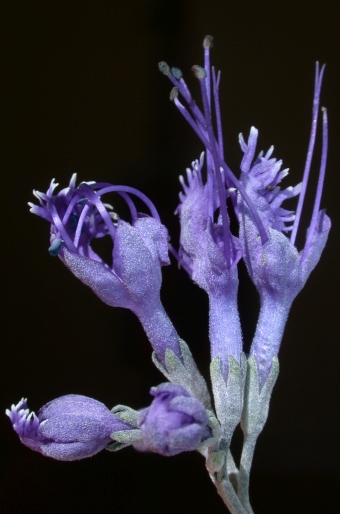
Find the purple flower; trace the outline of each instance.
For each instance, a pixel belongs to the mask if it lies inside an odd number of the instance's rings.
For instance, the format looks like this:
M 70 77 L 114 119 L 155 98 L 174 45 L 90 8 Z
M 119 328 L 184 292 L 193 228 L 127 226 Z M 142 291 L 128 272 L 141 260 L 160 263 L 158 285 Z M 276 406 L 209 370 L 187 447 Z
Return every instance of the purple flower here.
M 242 336 L 237 305 L 238 277 L 237 264 L 243 254 L 239 239 L 231 234 L 226 202 L 230 196 L 233 203 L 236 199 L 234 186 L 237 182 L 224 162 L 224 153 L 218 91 L 220 79 L 220 72 L 216 76 L 215 70 L 210 68 L 210 49 L 213 39 L 208 35 L 204 40 L 205 69 L 195 65 L 192 69 L 195 75 L 199 79 L 202 95 L 203 113 L 197 106 L 193 99 L 180 71 L 176 68 L 171 68 L 164 62 L 159 63 L 159 68 L 171 81 L 175 87 L 172 91 L 171 98 L 183 116 L 189 123 L 206 147 L 206 181 L 201 174 L 205 157 L 202 153 L 200 160 L 192 162 L 192 170 L 187 168 L 187 183 L 180 177 L 184 192 L 180 194 L 180 204 L 177 209 L 181 223 L 180 248 L 178 254 L 172 249 L 179 262 L 197 284 L 206 291 L 209 297 L 209 334 L 211 346 L 211 358 L 220 357 L 222 372 L 226 379 L 228 371 L 228 361 L 230 356 L 234 357 L 239 363 L 242 350 Z M 213 114 L 215 115 L 218 134 L 216 141 L 212 121 Z M 178 98 L 179 93 L 190 108 L 191 114 Z
M 255 356 L 259 367 L 260 382 L 262 386 L 269 373 L 273 358 L 278 352 L 289 311 L 293 301 L 304 286 L 310 274 L 318 262 L 326 243 L 331 224 L 330 219 L 320 207 L 321 198 L 325 174 L 328 141 L 327 114 L 323 109 L 323 143 L 319 178 L 312 216 L 304 247 L 300 252 L 296 247 L 295 242 L 309 176 L 314 146 L 318 117 L 321 85 L 324 68 L 320 71 L 317 63 L 315 82 L 312 129 L 304 176 L 301 184 L 281 190 L 279 185 L 283 178 L 288 174 L 288 170 L 281 170 L 282 162 L 272 158 L 273 146 L 264 156 L 262 152 L 254 161 L 258 132 L 252 126 L 247 145 L 240 134 L 240 142 L 244 155 L 241 165 L 241 181 L 246 191 L 256 208 L 266 232 L 268 240 L 264 245 L 259 236 L 258 226 L 240 194 L 238 203 L 240 227 L 240 238 L 242 242 L 244 257 L 250 275 L 259 292 L 261 300 L 261 310 L 256 332 L 251 348 L 250 354 Z M 299 195 L 299 200 L 296 214 L 282 207 L 283 202 Z M 291 232 L 290 238 L 284 234 Z
M 21 442 L 33 450 L 37 451 L 44 455 L 58 460 L 71 461 L 89 457 L 104 449 L 107 444 L 112 442 L 110 436 L 114 431 L 127 430 L 133 428 L 118 419 L 105 405 L 98 401 L 84 396 L 73 394 L 60 397 L 48 403 L 40 409 L 37 416 L 27 408 L 26 400 L 22 399 L 17 405 L 12 405 L 11 410 L 6 410 L 14 429 L 20 437 Z
M 206 428 L 208 421 L 208 415 L 203 405 L 197 400 L 192 397 L 183 387 L 170 383 L 164 383 L 156 387 L 151 388 L 150 392 L 154 399 L 151 406 L 141 411 L 139 415 L 139 425 L 143 435 L 143 448 L 156 453 L 166 456 L 172 456 L 185 451 L 193 451 L 199 446 Z
M 320 204 L 325 173 L 328 141 L 327 114 L 323 109 L 323 145 L 319 178 L 312 217 L 304 248 L 300 253 L 295 246 L 310 170 L 316 134 L 321 86 L 324 68 L 316 67 L 312 128 L 304 175 L 301 185 L 280 190 L 279 184 L 289 171 L 280 169 L 282 162 L 271 158 L 273 147 L 265 155 L 261 154 L 254 160 L 258 133 L 255 127 L 251 129 L 247 145 L 240 135 L 240 142 L 244 155 L 241 165 L 241 176 L 239 181 L 224 161 L 223 138 L 219 99 L 220 72 L 216 74 L 210 63 L 211 36 L 206 36 L 203 42 L 204 52 L 204 68 L 195 65 L 192 69 L 201 86 L 203 113 L 193 99 L 180 71 L 176 68 L 171 69 L 164 61 L 159 64 L 160 71 L 168 77 L 174 86 L 170 98 L 205 146 L 207 154 L 207 179 L 205 183 L 202 179 L 203 158 L 193 163 L 193 169 L 187 171 L 187 185 L 181 177 L 184 193 L 180 195 L 181 246 L 177 257 L 179 262 L 209 295 L 210 313 L 210 337 L 212 358 L 220 355 L 222 371 L 227 374 L 228 356 L 233 355 L 239 362 L 242 340 L 237 311 L 237 276 L 236 265 L 242 253 L 250 275 L 259 292 L 261 299 L 261 311 L 250 354 L 256 356 L 261 386 L 268 375 L 274 357 L 278 352 L 290 306 L 319 260 L 327 239 L 331 224 Z M 229 196 L 228 205 L 232 207 L 240 225 L 239 238 L 231 236 L 226 201 Z M 281 206 L 283 201 L 298 195 L 299 200 L 296 212 L 286 210 Z M 291 231 L 291 238 L 287 237 L 284 232 Z M 178 99 L 181 94 L 184 104 Z
M 158 357 L 163 362 L 166 348 L 171 348 L 177 356 L 180 356 L 177 333 L 165 312 L 160 300 L 160 291 L 162 279 L 161 266 L 169 264 L 168 249 L 168 234 L 166 228 L 161 223 L 156 209 L 150 200 L 141 192 L 128 186 L 115 186 L 104 183 L 81 183 L 77 188 L 75 184 L 76 177 L 74 174 L 67 188 L 54 195 L 56 185 L 53 179 L 46 194 L 34 191 L 35 196 L 39 199 L 40 206 L 29 203 L 32 212 L 44 218 L 51 224 L 49 254 L 58 256 L 74 275 L 91 288 L 98 297 L 110 306 L 128 308 L 138 316 Z M 116 192 L 127 202 L 131 215 L 131 224 L 121 220 L 110 205 L 102 202 L 102 194 Z M 91 243 L 94 239 L 109 236 L 113 244 L 112 264 L 108 264 L 93 250 Z M 138 214 L 130 195 L 134 195 L 144 202 L 152 216 Z

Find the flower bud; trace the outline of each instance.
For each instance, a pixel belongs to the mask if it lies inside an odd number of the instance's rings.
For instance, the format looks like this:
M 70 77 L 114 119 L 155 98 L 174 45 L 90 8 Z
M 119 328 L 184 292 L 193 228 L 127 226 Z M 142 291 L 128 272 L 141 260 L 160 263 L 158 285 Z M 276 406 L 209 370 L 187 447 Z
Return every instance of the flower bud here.
M 30 413 L 25 398 L 16 405 L 12 405 L 11 410 L 6 410 L 14 429 L 20 437 L 21 442 L 33 450 L 37 451 L 44 455 L 58 460 L 67 461 L 77 460 L 89 457 L 104 449 L 107 444 L 112 442 L 110 436 L 114 431 L 131 430 L 130 426 L 121 421 L 103 404 L 97 400 L 80 395 L 69 394 L 51 401 L 41 408 L 36 416 L 34 412 Z
M 170 383 L 164 383 L 156 387 L 151 388 L 150 392 L 154 399 L 150 407 L 140 411 L 139 425 L 143 435 L 144 449 L 166 456 L 172 456 L 185 451 L 194 451 L 199 445 L 208 422 L 208 415 L 203 405 L 197 400 L 192 397 L 183 387 Z

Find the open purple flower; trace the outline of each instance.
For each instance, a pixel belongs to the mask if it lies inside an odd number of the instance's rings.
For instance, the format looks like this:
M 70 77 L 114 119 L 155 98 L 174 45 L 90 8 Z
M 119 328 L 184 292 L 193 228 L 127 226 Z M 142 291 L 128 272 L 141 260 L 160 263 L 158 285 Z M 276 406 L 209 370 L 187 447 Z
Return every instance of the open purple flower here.
M 41 205 L 30 204 L 32 212 L 46 219 L 50 224 L 50 255 L 57 255 L 73 274 L 92 289 L 99 298 L 110 306 L 127 308 L 133 311 L 139 318 L 158 357 L 163 362 L 166 348 L 171 348 L 176 355 L 180 356 L 177 333 L 165 312 L 160 300 L 160 291 L 162 279 L 161 266 L 169 264 L 168 249 L 168 234 L 166 228 L 161 223 L 156 209 L 150 200 L 141 192 L 128 186 L 115 186 L 104 183 L 82 183 L 76 187 L 74 174 L 68 187 L 54 195 L 57 185 L 53 179 L 47 193 L 34 192 Z M 129 208 L 131 215 L 131 224 L 124 221 L 114 212 L 111 206 L 103 202 L 101 198 L 105 193 L 115 193 L 123 197 Z M 112 265 L 106 264 L 90 245 L 93 239 L 109 236 L 113 242 Z M 149 209 L 151 216 L 138 214 L 131 195 L 138 197 Z
M 206 181 L 201 174 L 205 157 L 202 153 L 200 160 L 192 162 L 192 170 L 187 168 L 187 182 L 180 176 L 183 191 L 180 195 L 180 204 L 177 209 L 181 223 L 180 248 L 178 254 L 172 250 L 179 262 L 197 284 L 206 291 L 209 297 L 209 332 L 212 359 L 219 355 L 224 378 L 228 372 L 228 360 L 230 356 L 236 359 L 239 364 L 242 350 L 242 336 L 237 305 L 238 277 L 237 264 L 243 254 L 239 239 L 231 234 L 227 204 L 228 197 L 234 204 L 236 199 L 234 186 L 238 182 L 224 162 L 224 154 L 218 90 L 220 79 L 220 72 L 216 76 L 215 70 L 210 68 L 210 48 L 212 44 L 212 38 L 208 36 L 203 40 L 205 67 L 194 66 L 192 69 L 201 86 L 203 112 L 197 107 L 178 67 L 170 69 L 165 62 L 158 63 L 160 71 L 168 77 L 174 86 L 170 96 L 177 108 L 189 123 L 206 147 Z M 218 135 L 215 140 L 212 118 L 215 114 Z M 183 97 L 191 112 L 179 101 L 179 94 Z
M 151 406 L 141 411 L 139 415 L 139 425 L 143 435 L 143 448 L 165 456 L 172 456 L 185 451 L 194 451 L 199 445 L 206 428 L 208 421 L 208 416 L 204 407 L 199 401 L 195 399 L 182 387 L 175 384 L 168 383 L 164 383 L 156 387 L 151 388 L 150 392 L 154 399 Z
M 89 457 L 104 449 L 107 444 L 112 442 L 110 435 L 114 432 L 124 430 L 131 430 L 132 427 L 118 419 L 105 405 L 98 401 L 84 396 L 70 394 L 56 399 L 48 403 L 40 409 L 37 416 L 27 408 L 26 400 L 22 399 L 17 405 L 12 405 L 11 410 L 6 410 L 14 429 L 20 437 L 21 442 L 33 450 L 37 451 L 44 455 L 58 460 L 71 461 Z
M 241 181 L 248 195 L 255 206 L 267 233 L 268 241 L 262 245 L 257 224 L 240 194 L 238 204 L 240 227 L 240 238 L 242 242 L 244 257 L 250 275 L 259 292 L 261 301 L 261 310 L 256 332 L 252 345 L 250 354 L 255 356 L 259 367 L 260 384 L 263 384 L 269 372 L 273 357 L 278 354 L 284 328 L 292 302 L 304 286 L 310 274 L 318 262 L 326 243 L 331 224 L 330 219 L 320 207 L 326 164 L 328 140 L 327 123 L 327 111 L 323 109 L 323 143 L 319 178 L 312 216 L 304 247 L 299 253 L 295 245 L 296 234 L 299 227 L 312 160 L 318 117 L 321 86 L 324 67 L 320 71 L 317 63 L 316 70 L 313 109 L 313 122 L 307 159 L 302 184 L 282 190 L 279 185 L 283 178 L 288 174 L 288 170 L 281 170 L 282 162 L 272 158 L 273 146 L 265 155 L 261 153 L 254 161 L 258 132 L 252 126 L 247 145 L 240 134 L 240 142 L 244 155 L 241 165 Z M 282 207 L 283 202 L 298 195 L 299 199 L 296 214 Z M 291 232 L 290 239 L 285 233 Z

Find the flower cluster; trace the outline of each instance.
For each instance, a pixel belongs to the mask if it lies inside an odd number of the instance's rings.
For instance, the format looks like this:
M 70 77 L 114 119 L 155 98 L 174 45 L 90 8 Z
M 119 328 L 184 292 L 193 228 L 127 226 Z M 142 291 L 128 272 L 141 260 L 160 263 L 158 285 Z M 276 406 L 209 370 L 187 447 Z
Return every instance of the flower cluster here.
M 225 162 L 219 97 L 220 73 L 210 66 L 211 35 L 204 38 L 204 66 L 193 65 L 192 71 L 201 86 L 202 110 L 193 99 L 181 71 L 161 61 L 158 68 L 172 83 L 171 100 L 203 144 L 205 150 L 180 179 L 182 190 L 177 211 L 181 228 L 179 250 L 170 245 L 167 230 L 161 222 L 154 204 L 141 192 L 131 187 L 91 182 L 76 183 L 76 175 L 72 177 L 68 187 L 56 194 L 54 179 L 46 193 L 34 192 L 40 205 L 30 204 L 32 212 L 50 223 L 50 255 L 59 257 L 65 266 L 106 304 L 130 309 L 140 320 L 153 349 L 153 361 L 169 381 L 151 389 L 154 400 L 150 406 L 138 412 L 120 405 L 110 411 L 98 401 L 78 395 L 67 395 L 45 405 L 36 415 L 27 409 L 26 399 L 6 412 L 22 442 L 32 449 L 59 460 L 74 460 L 91 456 L 104 448 L 115 451 L 129 445 L 170 457 L 184 451 L 199 450 L 206 458 L 208 472 L 231 513 L 252 513 L 248 495 L 249 475 L 256 440 L 267 419 L 270 398 L 278 373 L 277 357 L 289 311 L 294 300 L 318 262 L 326 243 L 331 224 L 330 219 L 320 207 L 326 167 L 328 139 L 327 112 L 322 110 L 322 155 L 313 211 L 304 247 L 299 251 L 295 244 L 311 168 L 320 104 L 320 96 L 324 67 L 316 66 L 312 127 L 306 163 L 301 184 L 281 189 L 281 183 L 288 173 L 287 169 L 281 170 L 282 161 L 273 158 L 273 147 L 256 155 L 258 132 L 253 126 L 246 142 L 241 134 L 239 140 L 243 155 L 238 178 Z M 169 264 L 169 250 L 194 282 L 207 293 L 209 300 L 209 332 L 213 404 L 205 381 L 198 369 L 186 343 L 181 340 L 160 301 L 161 267 Z M 260 312 L 249 355 L 245 357 L 237 302 L 238 286 L 238 262 L 243 259 L 260 298 Z M 123 220 L 102 198 L 107 193 L 117 193 L 126 201 L 131 217 L 129 222 Z M 113 244 L 112 263 L 106 263 L 91 247 L 93 239 L 109 236 Z M 238 469 L 229 449 L 234 430 L 239 423 L 244 433 L 244 442 Z M 283 208 L 284 201 L 298 196 L 296 212 Z M 132 197 L 138 197 L 147 208 L 148 214 L 138 213 Z M 238 221 L 237 233 L 231 229 L 230 218 Z

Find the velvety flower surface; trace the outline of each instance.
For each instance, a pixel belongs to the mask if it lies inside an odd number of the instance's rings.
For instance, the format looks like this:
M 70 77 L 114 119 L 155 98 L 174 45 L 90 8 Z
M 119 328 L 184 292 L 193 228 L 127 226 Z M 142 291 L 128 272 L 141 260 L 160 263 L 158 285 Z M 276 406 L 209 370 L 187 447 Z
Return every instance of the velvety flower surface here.
M 37 451 L 44 455 L 58 460 L 71 461 L 89 457 L 101 451 L 111 440 L 110 435 L 115 431 L 132 429 L 131 427 L 118 419 L 105 405 L 98 401 L 84 396 L 72 394 L 60 397 L 48 403 L 40 409 L 37 415 L 29 411 L 25 398 L 16 405 L 12 405 L 11 410 L 6 410 L 14 429 L 20 437 L 21 442 L 33 450 Z
M 207 412 L 202 404 L 191 396 L 183 387 L 170 383 L 165 383 L 153 388 L 150 392 L 154 399 L 150 407 L 141 411 L 139 415 L 139 425 L 143 435 L 144 447 L 151 451 L 158 453 L 165 456 L 172 456 L 185 451 L 192 451 L 196 449 L 200 443 L 206 428 L 208 420 Z
M 158 213 L 151 201 L 142 192 L 127 186 L 115 186 L 104 183 L 82 183 L 76 188 L 76 178 L 74 174 L 68 187 L 55 194 L 56 183 L 52 181 L 47 193 L 33 192 L 39 201 L 40 205 L 30 203 L 31 211 L 50 222 L 50 255 L 57 255 L 73 274 L 93 290 L 98 297 L 110 306 L 128 308 L 138 316 L 158 357 L 164 362 L 165 348 L 171 348 L 177 356 L 180 356 L 177 333 L 165 312 L 160 300 L 160 291 L 162 279 L 161 266 L 169 264 L 168 249 L 168 234 L 166 228 L 160 222 Z M 131 216 L 131 223 L 125 222 L 113 210 L 112 206 L 102 202 L 101 196 L 107 193 L 119 193 L 128 205 Z M 93 250 L 91 243 L 94 239 L 109 236 L 113 245 L 112 256 L 112 264 L 108 264 Z M 151 216 L 137 213 L 131 194 L 142 200 L 150 212 Z
M 249 210 L 240 197 L 239 207 L 240 227 L 240 237 L 244 247 L 244 258 L 246 262 L 251 276 L 261 295 L 269 294 L 278 299 L 284 304 L 290 304 L 303 287 L 311 272 L 318 262 L 327 240 L 328 233 L 331 226 L 330 220 L 324 210 L 318 211 L 310 227 L 305 247 L 300 253 L 285 233 L 292 230 L 295 213 L 285 209 L 281 206 L 284 201 L 300 194 L 302 184 L 282 190 L 279 185 L 282 179 L 288 174 L 288 170 L 281 170 L 282 161 L 271 158 L 273 147 L 269 150 L 265 156 L 261 156 L 251 163 L 256 149 L 258 131 L 252 127 L 247 145 L 240 136 L 241 146 L 245 154 L 241 166 L 242 172 L 241 179 L 249 196 L 257 207 L 258 212 L 267 231 L 268 240 L 263 246 L 259 240 L 257 227 L 253 220 Z

